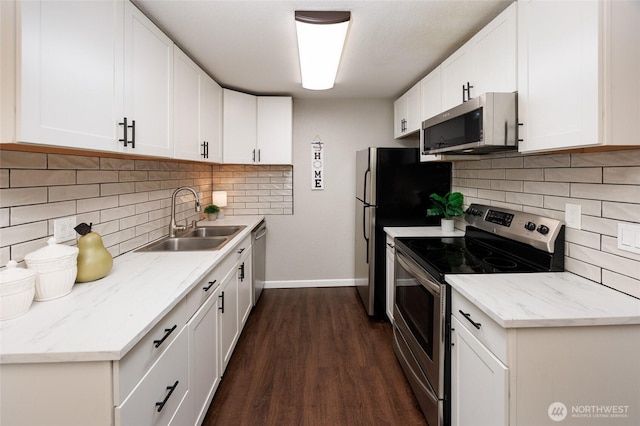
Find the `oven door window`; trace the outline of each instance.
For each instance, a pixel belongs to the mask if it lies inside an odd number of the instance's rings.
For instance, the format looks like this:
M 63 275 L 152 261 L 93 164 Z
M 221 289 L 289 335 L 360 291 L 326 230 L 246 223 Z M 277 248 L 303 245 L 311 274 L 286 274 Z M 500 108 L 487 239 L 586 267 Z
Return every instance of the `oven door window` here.
M 439 334 L 435 328 L 434 317 L 439 314 L 439 297 L 433 294 L 424 287 L 416 276 L 410 272 L 400 263 L 396 263 L 396 304 L 397 308 L 405 320 L 412 334 L 430 359 L 434 361 L 434 337 Z

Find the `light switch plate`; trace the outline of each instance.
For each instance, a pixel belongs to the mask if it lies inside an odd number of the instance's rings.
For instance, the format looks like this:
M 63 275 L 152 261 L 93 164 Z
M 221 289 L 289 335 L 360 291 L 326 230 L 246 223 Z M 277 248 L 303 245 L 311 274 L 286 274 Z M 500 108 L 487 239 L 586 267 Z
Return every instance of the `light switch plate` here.
M 618 237 L 617 239 L 618 247 L 621 250 L 640 254 L 640 225 L 627 223 L 618 223 Z
M 565 204 L 565 222 L 567 227 L 577 229 L 581 229 L 581 205 L 569 204 Z
M 67 241 L 75 239 L 76 233 L 75 229 L 77 218 L 74 216 L 66 218 L 58 219 L 54 220 L 54 237 L 58 243 Z

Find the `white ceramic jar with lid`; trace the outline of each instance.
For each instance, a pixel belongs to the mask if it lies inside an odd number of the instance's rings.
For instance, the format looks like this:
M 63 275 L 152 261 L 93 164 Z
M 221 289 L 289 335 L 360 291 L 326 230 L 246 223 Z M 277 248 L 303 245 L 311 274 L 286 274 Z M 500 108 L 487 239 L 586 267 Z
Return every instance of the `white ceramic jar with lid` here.
M 77 264 L 78 248 L 61 244 L 56 244 L 55 238 L 49 238 L 47 246 L 30 253 L 25 256 L 25 261 L 29 269 L 33 270 L 37 273 L 35 289 L 35 301 L 45 301 L 55 299 L 66 295 L 70 293 L 75 282 L 77 271 Z
M 5 270 L 0 271 L 0 320 L 4 320 L 17 317 L 27 312 L 34 300 L 36 272 L 23 268 L 18 268 L 16 262 L 12 260 L 7 263 Z

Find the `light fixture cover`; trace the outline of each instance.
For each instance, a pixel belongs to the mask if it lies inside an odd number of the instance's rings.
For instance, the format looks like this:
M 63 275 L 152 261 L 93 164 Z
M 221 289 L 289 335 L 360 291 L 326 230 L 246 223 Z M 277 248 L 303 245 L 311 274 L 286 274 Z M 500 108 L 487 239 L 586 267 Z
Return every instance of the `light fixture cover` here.
M 342 11 L 296 11 L 295 15 L 302 83 L 303 88 L 314 90 L 324 90 L 331 89 L 334 85 L 351 16 L 350 12 Z
M 212 204 L 214 204 L 221 208 L 227 206 L 227 191 L 213 191 L 212 194 Z

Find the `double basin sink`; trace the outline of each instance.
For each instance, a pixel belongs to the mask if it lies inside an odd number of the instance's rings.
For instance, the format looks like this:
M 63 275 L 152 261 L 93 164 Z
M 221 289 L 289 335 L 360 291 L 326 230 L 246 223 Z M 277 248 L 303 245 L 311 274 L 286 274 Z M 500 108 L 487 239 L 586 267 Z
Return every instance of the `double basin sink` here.
M 139 252 L 156 252 L 197 251 L 203 251 L 218 250 L 235 237 L 246 226 L 205 226 L 203 227 L 190 228 L 174 237 L 168 236 L 147 245 L 137 250 Z

